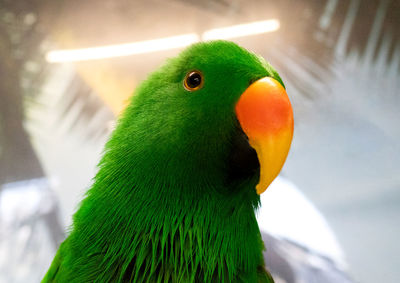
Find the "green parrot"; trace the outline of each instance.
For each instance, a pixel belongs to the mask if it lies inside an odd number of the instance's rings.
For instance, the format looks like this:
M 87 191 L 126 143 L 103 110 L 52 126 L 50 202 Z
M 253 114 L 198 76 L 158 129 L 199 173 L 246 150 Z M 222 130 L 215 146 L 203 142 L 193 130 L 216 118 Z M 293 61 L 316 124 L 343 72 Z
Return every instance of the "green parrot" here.
M 151 74 L 136 90 L 105 147 L 104 154 L 98 166 L 99 170 L 73 218 L 73 223 L 68 237 L 60 246 L 50 267 L 42 282 L 274 282 L 265 268 L 262 254 L 264 247 L 254 212 L 259 205 L 259 196 L 280 172 L 289 150 L 293 132 L 293 111 L 283 83 L 277 72 L 262 58 L 229 41 L 210 41 L 192 45 Z

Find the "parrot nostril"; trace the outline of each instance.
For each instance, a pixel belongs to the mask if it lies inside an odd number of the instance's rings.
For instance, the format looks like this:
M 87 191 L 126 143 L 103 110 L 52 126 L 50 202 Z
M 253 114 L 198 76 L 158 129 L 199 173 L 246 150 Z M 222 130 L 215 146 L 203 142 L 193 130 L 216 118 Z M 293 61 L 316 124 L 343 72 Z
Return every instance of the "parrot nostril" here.
M 262 76 L 257 76 L 259 77 L 255 77 L 249 80 L 249 85 L 250 85 L 262 78 L 264 77 Z
M 266 78 L 264 77 L 266 76 L 256 76 L 258 77 L 251 78 L 249 81 L 249 85 L 250 85 L 263 78 Z M 270 78 L 271 78 L 273 77 L 267 76 L 266 77 Z

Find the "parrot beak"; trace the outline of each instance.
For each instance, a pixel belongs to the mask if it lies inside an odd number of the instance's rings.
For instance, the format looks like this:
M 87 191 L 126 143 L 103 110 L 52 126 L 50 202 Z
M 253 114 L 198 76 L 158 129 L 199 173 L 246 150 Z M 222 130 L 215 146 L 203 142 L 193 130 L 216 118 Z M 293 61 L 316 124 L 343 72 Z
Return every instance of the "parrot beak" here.
M 262 194 L 278 175 L 282 168 L 289 151 L 292 139 L 294 126 L 292 106 L 285 90 L 281 84 L 276 80 L 270 77 L 266 77 L 256 81 L 249 86 L 240 97 L 235 109 L 238 120 L 244 132 L 248 138 L 250 146 L 254 148 L 257 153 L 260 166 L 260 177 L 259 182 L 256 187 L 256 193 Z

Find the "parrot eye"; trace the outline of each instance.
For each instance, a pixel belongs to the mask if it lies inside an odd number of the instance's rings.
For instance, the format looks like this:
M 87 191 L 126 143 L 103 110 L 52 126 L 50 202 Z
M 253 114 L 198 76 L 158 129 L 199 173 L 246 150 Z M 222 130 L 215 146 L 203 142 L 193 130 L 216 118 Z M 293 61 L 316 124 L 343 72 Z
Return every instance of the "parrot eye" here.
M 202 73 L 198 71 L 190 71 L 185 77 L 184 82 L 184 86 L 186 90 L 190 91 L 194 91 L 200 89 L 203 85 L 204 82 Z

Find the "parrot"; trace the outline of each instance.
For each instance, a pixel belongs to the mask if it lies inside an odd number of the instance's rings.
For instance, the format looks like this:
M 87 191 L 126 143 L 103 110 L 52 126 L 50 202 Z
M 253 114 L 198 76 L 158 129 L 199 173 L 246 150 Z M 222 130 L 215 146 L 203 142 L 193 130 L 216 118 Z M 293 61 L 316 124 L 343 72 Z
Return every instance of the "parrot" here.
M 175 57 L 169 59 L 139 84 L 119 118 L 106 144 L 95 175 L 89 188 L 74 215 L 67 237 L 61 244 L 42 282 L 185 282 L 274 282 L 272 277 L 265 266 L 263 256 L 264 247 L 255 214 L 260 204 L 260 196 L 280 172 L 289 152 L 293 135 L 293 110 L 283 82 L 276 70 L 260 56 L 230 41 L 217 40 L 195 43 L 187 47 Z

